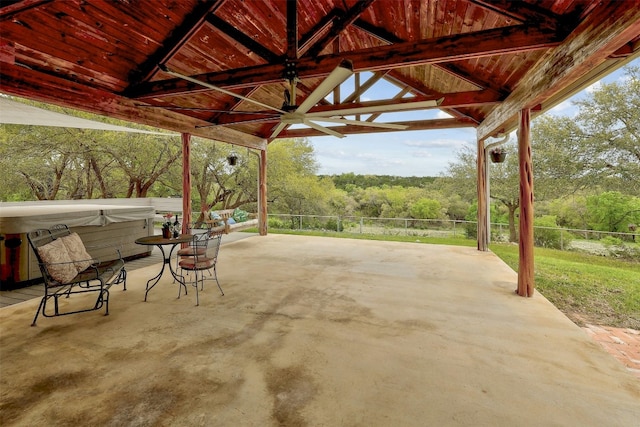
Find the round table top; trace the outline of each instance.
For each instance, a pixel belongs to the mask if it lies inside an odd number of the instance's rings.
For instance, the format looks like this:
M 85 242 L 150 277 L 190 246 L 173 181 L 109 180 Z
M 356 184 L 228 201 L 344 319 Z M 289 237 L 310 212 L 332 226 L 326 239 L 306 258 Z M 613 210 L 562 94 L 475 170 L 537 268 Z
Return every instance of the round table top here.
M 135 242 L 136 244 L 147 245 L 167 245 L 190 242 L 193 238 L 193 235 L 189 234 L 181 234 L 175 238 L 165 238 L 161 235 L 146 236 L 136 239 Z

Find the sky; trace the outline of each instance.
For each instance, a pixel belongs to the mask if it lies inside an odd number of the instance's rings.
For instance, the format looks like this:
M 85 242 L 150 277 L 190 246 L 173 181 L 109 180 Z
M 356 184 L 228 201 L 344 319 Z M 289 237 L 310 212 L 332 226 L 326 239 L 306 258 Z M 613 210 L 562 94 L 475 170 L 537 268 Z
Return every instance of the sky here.
M 476 128 L 463 128 L 425 131 L 391 132 L 363 135 L 348 135 L 344 138 L 329 136 L 309 138 L 314 148 L 315 157 L 319 167 L 318 173 L 326 175 L 347 173 L 404 176 L 439 176 L 446 171 L 450 163 L 455 161 L 457 151 L 466 145 L 476 147 Z M 610 83 L 621 80 L 624 74 L 623 69 L 619 69 L 573 97 L 561 103 L 545 114 L 574 117 L 578 110 L 571 102 L 583 98 L 602 82 Z M 378 118 L 378 122 L 418 119 L 445 118 L 450 116 L 436 109 L 383 115 Z M 399 89 L 389 84 L 382 87 L 375 86 L 365 93 L 361 100 L 366 101 L 384 98 L 391 98 Z M 350 93 L 349 86 L 353 83 L 347 80 L 340 89 L 342 93 Z M 640 59 L 636 59 L 629 64 L 640 67 Z M 362 82 L 367 80 L 363 77 Z

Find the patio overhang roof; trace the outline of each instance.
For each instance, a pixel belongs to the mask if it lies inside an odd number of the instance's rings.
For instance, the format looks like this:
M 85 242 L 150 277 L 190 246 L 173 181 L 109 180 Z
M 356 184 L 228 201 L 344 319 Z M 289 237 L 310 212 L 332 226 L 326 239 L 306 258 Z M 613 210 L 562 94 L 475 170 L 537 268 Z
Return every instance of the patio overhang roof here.
M 514 129 L 518 110 L 530 107 L 542 112 L 570 94 L 569 88 L 583 87 L 599 76 L 618 68 L 640 51 L 640 11 L 634 1 L 487 1 L 483 0 L 400 2 L 337 0 L 318 2 L 216 0 L 208 2 L 185 0 L 178 3 L 140 0 L 133 9 L 127 2 L 98 2 L 31 0 L 5 1 L 0 9 L 0 92 L 175 131 L 261 149 L 280 124 L 283 93 L 295 81 L 294 106 L 309 98 L 341 61 L 349 60 L 358 79 L 352 90 L 325 90 L 306 110 L 340 118 L 340 110 L 360 104 L 380 80 L 397 87 L 397 92 L 369 105 L 380 109 L 353 119 L 362 123 L 332 127 L 341 133 L 390 131 L 366 125 L 383 121 L 390 104 L 413 98 L 443 99 L 439 105 L 426 108 L 443 110 L 454 117 L 446 125 L 477 126 L 479 140 Z M 405 124 L 409 130 L 443 128 L 442 120 L 431 120 L 426 116 Z M 283 128 L 277 137 L 326 135 L 316 127 L 300 130 Z
M 0 96 L 0 123 L 5 124 L 12 124 L 34 126 L 44 126 L 74 128 L 121 132 L 150 134 L 172 136 L 179 136 L 179 134 L 166 132 L 160 132 L 115 125 L 108 123 L 85 119 L 70 115 L 47 110 L 19 102 Z

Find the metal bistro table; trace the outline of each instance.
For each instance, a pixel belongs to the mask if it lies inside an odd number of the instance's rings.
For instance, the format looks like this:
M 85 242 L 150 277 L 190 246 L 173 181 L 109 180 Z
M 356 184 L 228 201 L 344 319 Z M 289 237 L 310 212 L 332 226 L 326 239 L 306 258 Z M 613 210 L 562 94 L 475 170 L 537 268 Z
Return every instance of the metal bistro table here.
M 147 236 L 136 239 L 134 243 L 142 245 L 152 245 L 156 246 L 161 250 L 164 262 L 159 273 L 147 282 L 145 296 L 145 300 L 146 302 L 148 292 L 157 284 L 162 276 L 165 269 L 165 265 L 169 264 L 169 270 L 174 279 L 185 289 L 185 296 L 187 293 L 187 289 L 184 278 L 176 273 L 171 266 L 171 259 L 173 251 L 179 244 L 191 242 L 194 236 L 190 234 L 181 234 L 177 237 L 173 238 L 165 238 L 161 235 Z M 167 246 L 171 246 L 167 257 L 164 247 Z M 179 291 L 178 298 L 180 295 L 180 289 Z

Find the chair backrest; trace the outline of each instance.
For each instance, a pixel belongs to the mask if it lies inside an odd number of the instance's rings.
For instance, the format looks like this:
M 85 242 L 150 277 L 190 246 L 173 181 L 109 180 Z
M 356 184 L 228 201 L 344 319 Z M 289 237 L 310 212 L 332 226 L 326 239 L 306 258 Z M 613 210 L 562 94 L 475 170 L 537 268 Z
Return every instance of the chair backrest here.
M 28 241 L 39 262 L 42 263 L 37 249 L 61 237 L 70 235 L 71 233 L 67 225 L 63 224 L 53 225 L 50 229 L 37 229 L 27 233 Z
M 36 257 L 42 275 L 46 285 L 53 281 L 50 275 L 45 262 L 41 257 L 38 248 L 42 247 L 61 237 L 70 235 L 71 233 L 66 224 L 57 224 L 48 229 L 37 229 L 27 233 L 27 237 L 31 248 Z
M 208 235 L 209 237 L 208 252 L 207 256 L 212 259 L 217 259 L 218 254 L 221 243 L 222 235 L 221 233 L 209 233 Z

